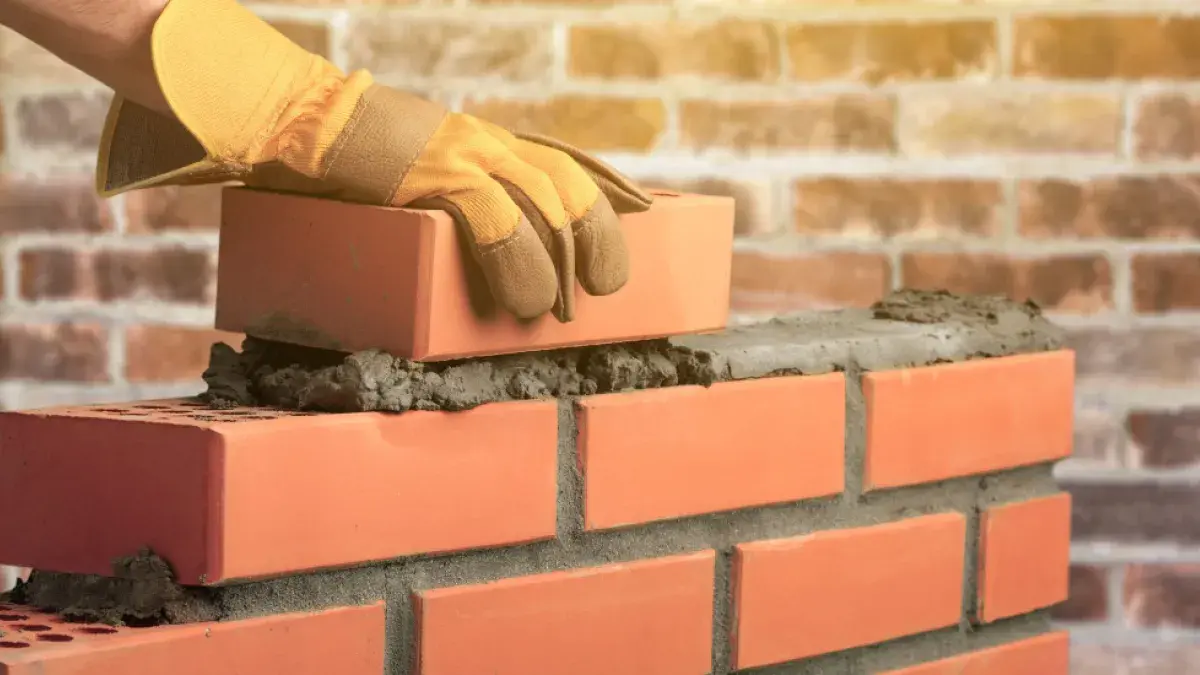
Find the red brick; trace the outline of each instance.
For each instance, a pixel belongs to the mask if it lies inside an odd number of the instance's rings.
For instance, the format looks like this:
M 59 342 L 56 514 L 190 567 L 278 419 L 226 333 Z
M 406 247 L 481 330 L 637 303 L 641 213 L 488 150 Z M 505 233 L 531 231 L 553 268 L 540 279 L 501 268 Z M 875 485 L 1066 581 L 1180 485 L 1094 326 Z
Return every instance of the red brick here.
M 208 230 L 215 231 L 219 229 L 222 186 L 173 186 L 134 191 L 125 197 L 128 223 L 128 231 L 136 233 L 159 232 L 179 230 Z
M 943 513 L 869 527 L 819 532 L 796 538 L 740 544 L 735 548 L 733 579 L 734 617 L 732 666 L 736 669 L 752 668 L 867 645 L 957 624 L 961 616 L 966 520 L 960 513 Z
M 205 305 L 210 299 L 215 266 L 211 251 L 176 247 L 165 247 L 157 250 L 106 250 L 92 251 L 58 248 L 30 249 L 22 252 L 20 259 L 21 295 L 28 300 L 85 299 L 104 301 L 153 300 Z
M 1137 564 L 1126 566 L 1122 601 L 1125 611 L 1124 619 L 1127 625 L 1139 628 L 1156 629 L 1194 629 L 1200 626 L 1200 565 L 1185 563 L 1171 564 Z
M 1107 567 L 1085 565 L 1071 565 L 1069 575 L 1068 599 L 1064 602 L 1055 606 L 1052 611 L 1052 617 L 1058 621 L 1094 622 L 1108 619 L 1109 589 L 1110 573 Z
M 12 564 L 77 573 L 108 573 L 111 560 L 147 545 L 172 563 L 183 584 L 207 584 L 426 553 L 518 543 L 555 536 L 557 414 L 554 402 L 525 402 L 489 405 L 466 412 L 299 414 L 263 409 L 209 410 L 183 400 L 0 414 L 0 508 L 38 515 L 37 529 L 18 519 L 0 519 L 0 558 Z
M 608 675 L 616 673 L 644 673 L 658 675 L 699 675 L 710 671 L 715 559 L 714 551 L 502 580 L 498 582 L 422 591 L 417 594 L 419 675 L 457 675 L 486 672 L 490 675 Z
M 1060 494 L 992 507 L 982 511 L 980 527 L 978 614 L 980 620 L 987 623 L 1045 608 L 1066 600 L 1068 596 L 1070 556 L 1071 500 L 1069 493 Z
M 112 226 L 112 217 L 108 205 L 98 198 L 91 183 L 82 179 L 58 178 L 40 182 L 11 180 L 0 183 L 0 235 L 27 232 L 48 232 L 59 233 L 76 232 L 97 233 L 110 230 Z
M 862 379 L 866 410 L 866 453 L 864 489 L 870 490 L 918 484 L 1003 470 L 1066 458 L 1072 450 L 1074 406 L 1074 354 L 1065 350 L 916 368 L 866 373 Z
M 851 306 L 866 307 L 884 296 L 891 289 L 891 266 L 886 254 L 846 251 L 824 251 L 791 255 L 750 252 L 734 252 L 732 267 L 732 305 L 735 310 L 782 312 L 809 309 L 824 309 Z
M 579 416 L 579 450 L 585 485 L 585 526 L 592 530 L 837 494 L 843 490 L 844 378 L 840 373 L 813 377 L 785 377 L 716 384 L 710 387 L 680 387 L 587 397 L 581 402 Z
M 132 382 L 168 382 L 194 380 L 199 379 L 209 363 L 211 346 L 218 341 L 237 347 L 245 336 L 216 330 L 164 325 L 129 326 L 125 331 L 125 378 Z
M 999 646 L 916 666 L 886 672 L 879 675 L 1068 675 L 1070 658 L 1070 638 L 1068 632 L 1055 632 Z
M 414 359 L 437 360 L 723 329 L 728 318 L 730 249 L 733 241 L 733 199 L 693 195 L 660 195 L 650 211 L 622 216 L 622 226 L 630 253 L 629 282 L 617 293 L 601 297 L 590 296 L 576 285 L 576 320 L 563 324 L 549 314 L 525 323 L 497 310 L 476 267 L 463 259 L 459 230 L 449 216 L 440 212 L 384 208 L 236 189 L 224 193 L 216 324 L 219 329 L 312 346 L 351 351 L 374 348 Z M 304 227 L 304 237 L 295 237 L 296 227 Z
M 1200 256 L 1194 253 L 1166 253 L 1162 254 L 1140 254 L 1134 256 L 1131 264 L 1133 277 L 1132 286 L 1134 308 L 1140 313 L 1154 314 L 1180 310 L 1196 311 L 1200 307 Z
M 82 323 L 43 323 L 39 324 L 13 324 L 0 326 L 0 378 L 81 382 L 99 382 L 108 380 L 108 328 L 102 325 Z
M 65 623 L 60 617 L 25 607 L 5 605 L 7 615 L 25 617 L 21 620 L 0 622 L 3 633 L 0 654 L 0 673 L 7 675 L 125 675 L 133 673 L 171 673 L 175 675 L 209 675 L 213 673 L 286 673 L 290 675 L 377 675 L 383 671 L 385 662 L 385 611 L 382 603 L 365 606 L 338 608 L 318 612 L 286 614 L 250 619 L 137 628 Z M 28 625 L 50 626 L 50 631 L 26 631 L 21 628 Z
M 903 255 L 901 262 L 902 286 L 908 288 L 941 289 L 970 294 L 1001 294 L 1020 301 L 1031 299 L 1043 307 L 1055 311 L 1085 314 L 1106 310 L 1112 307 L 1113 282 L 1111 265 L 1103 255 L 1071 254 L 1031 258 L 1015 257 L 992 253 L 914 252 Z

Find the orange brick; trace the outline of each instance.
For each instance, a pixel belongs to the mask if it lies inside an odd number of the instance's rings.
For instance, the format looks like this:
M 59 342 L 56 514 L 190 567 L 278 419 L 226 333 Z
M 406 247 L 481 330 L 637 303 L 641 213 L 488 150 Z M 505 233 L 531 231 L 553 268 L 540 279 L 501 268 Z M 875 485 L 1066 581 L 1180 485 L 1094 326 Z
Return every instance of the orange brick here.
M 708 551 L 693 554 L 503 580 L 499 582 L 418 592 L 419 675 L 462 675 L 468 673 L 495 675 L 609 675 L 615 673 L 644 673 L 656 675 L 700 675 L 710 672 L 715 553 Z
M 917 368 L 867 373 L 862 379 L 866 409 L 866 445 L 865 490 L 917 484 L 1007 469 L 1065 458 L 1071 453 L 1073 438 L 1074 353 L 1064 350 Z
M 716 384 L 709 388 L 683 387 L 586 397 L 579 407 L 579 449 L 585 484 L 585 527 L 596 529 L 797 500 L 840 493 L 844 483 L 844 377 L 840 373 L 813 377 L 785 377 Z
M 1071 513 L 1071 496 L 1067 492 L 1056 495 L 993 507 L 984 511 L 981 517 L 981 535 L 979 555 L 979 618 L 986 623 L 1052 606 L 1067 600 L 1069 582 Z
M 413 359 L 434 360 L 656 337 L 724 328 L 728 315 L 734 200 L 711 196 L 659 196 L 652 210 L 621 218 L 631 262 L 629 281 L 618 293 L 602 297 L 589 296 L 577 285 L 576 319 L 564 325 L 549 315 L 525 323 L 497 310 L 475 264 L 465 261 L 457 227 L 446 213 L 368 206 L 231 188 L 224 196 L 216 320 L 217 328 L 258 337 L 346 351 L 375 348 Z
M 1068 632 L 1057 632 L 933 662 L 886 672 L 879 675 L 1069 675 L 1069 651 L 1070 641 Z
M 110 573 L 110 560 L 148 546 L 171 563 L 183 584 L 207 584 L 425 553 L 509 544 L 555 536 L 557 414 L 554 402 L 525 402 L 488 405 L 466 412 L 361 413 L 328 415 L 295 414 L 263 409 L 208 410 L 184 402 L 166 401 L 123 406 L 88 406 L 45 411 L 0 414 L 0 510 L 36 517 L 36 528 L 25 518 L 0 518 L 0 559 L 12 564 L 76 573 Z
M 340 608 L 313 613 L 288 614 L 242 620 L 137 628 L 67 623 L 59 617 L 24 607 L 5 605 L 0 631 L 0 675 L 117 675 L 171 673 L 175 675 L 210 675 L 214 673 L 286 673 L 290 675 L 379 675 L 385 667 L 385 613 L 382 603 L 368 606 Z
M 818 532 L 807 536 L 737 545 L 734 560 L 734 603 L 733 668 L 740 669 L 758 667 L 871 644 L 957 624 L 961 614 L 966 521 L 960 513 L 943 513 L 863 528 Z

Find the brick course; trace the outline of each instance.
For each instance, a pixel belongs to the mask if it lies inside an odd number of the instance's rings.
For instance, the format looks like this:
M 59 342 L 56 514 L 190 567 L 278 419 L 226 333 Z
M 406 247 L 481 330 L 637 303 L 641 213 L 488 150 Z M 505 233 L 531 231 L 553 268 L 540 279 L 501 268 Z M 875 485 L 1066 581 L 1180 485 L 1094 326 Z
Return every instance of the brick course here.
M 244 618 L 386 603 L 388 675 L 575 673 L 718 674 L 772 665 L 862 674 L 912 667 L 991 663 L 987 648 L 1022 654 L 1052 629 L 1046 609 L 1067 598 L 1070 502 L 1051 477 L 1072 422 L 1070 353 L 1057 349 L 1057 328 L 1011 304 L 996 308 L 999 325 L 982 313 L 933 323 L 878 320 L 868 311 L 828 312 L 719 333 L 670 338 L 671 346 L 712 367 L 717 382 L 702 386 L 670 383 L 567 400 L 488 403 L 460 412 L 316 413 L 253 407 L 210 409 L 191 398 L 0 413 L 0 511 L 37 517 L 0 520 L 0 560 L 36 567 L 30 589 L 73 583 L 80 574 L 114 574 L 113 561 L 149 545 L 195 593 L 185 597 L 232 631 Z M 1035 416 L 1037 434 L 1002 433 L 974 410 L 983 406 L 1001 418 Z M 882 449 L 925 471 L 893 481 L 871 464 Z M 1066 675 L 1051 647 L 1022 657 L 1043 665 L 1038 675 Z M 878 408 L 925 401 L 887 413 L 913 423 L 880 424 Z M 936 439 L 934 418 L 951 432 L 932 457 L 922 453 Z M 1164 588 L 1186 572 L 1156 576 Z M 90 600 L 71 597 L 63 607 L 85 607 Z M 954 462 L 934 461 L 952 449 Z M 1156 617 L 1172 611 L 1159 600 Z

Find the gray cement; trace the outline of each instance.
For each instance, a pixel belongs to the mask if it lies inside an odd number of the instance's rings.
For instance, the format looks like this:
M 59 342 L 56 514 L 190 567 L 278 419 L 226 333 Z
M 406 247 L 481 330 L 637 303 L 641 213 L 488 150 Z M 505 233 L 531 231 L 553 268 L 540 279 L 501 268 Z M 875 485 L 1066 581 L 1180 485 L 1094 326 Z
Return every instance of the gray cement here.
M 214 345 L 209 367 L 204 376 L 209 388 L 203 397 L 215 406 L 262 405 L 332 412 L 434 410 L 463 410 L 494 401 L 565 397 L 617 391 L 714 382 L 786 374 L 814 374 L 840 370 L 875 370 L 1053 349 L 1062 344 L 1061 332 L 1041 315 L 1036 306 L 988 296 L 957 296 L 942 292 L 899 291 L 869 309 L 807 313 L 713 334 L 437 363 L 420 363 L 374 351 L 346 354 L 247 338 L 240 354 L 227 344 Z

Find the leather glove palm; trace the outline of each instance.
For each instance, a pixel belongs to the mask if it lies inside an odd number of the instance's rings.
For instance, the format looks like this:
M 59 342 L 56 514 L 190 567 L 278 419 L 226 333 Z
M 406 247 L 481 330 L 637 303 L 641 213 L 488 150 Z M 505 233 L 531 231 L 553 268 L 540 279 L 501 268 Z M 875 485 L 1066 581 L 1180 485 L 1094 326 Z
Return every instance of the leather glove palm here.
M 648 210 L 652 198 L 612 168 L 574 148 L 548 138 L 515 134 L 475 117 L 449 112 L 438 104 L 377 84 L 365 70 L 345 75 L 327 61 L 298 47 L 234 0 L 171 0 L 153 29 L 152 49 L 156 73 L 175 120 L 119 98 L 114 100 L 102 138 L 97 183 L 104 196 L 155 185 L 212 183 L 238 179 L 251 186 L 373 204 L 445 210 L 452 215 L 466 236 L 498 303 L 519 318 L 534 318 L 552 310 L 561 321 L 572 320 L 575 280 L 593 296 L 617 292 L 628 278 L 628 255 L 616 214 Z

